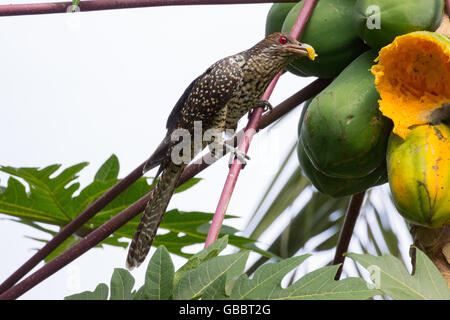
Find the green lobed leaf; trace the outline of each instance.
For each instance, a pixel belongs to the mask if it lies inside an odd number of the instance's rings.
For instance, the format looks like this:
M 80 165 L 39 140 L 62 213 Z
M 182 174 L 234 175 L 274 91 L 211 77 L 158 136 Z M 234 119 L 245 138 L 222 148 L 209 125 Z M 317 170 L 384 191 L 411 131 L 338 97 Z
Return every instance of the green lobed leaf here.
M 68 296 L 63 299 L 65 300 L 107 300 L 108 296 L 108 287 L 105 283 L 100 283 L 96 288 L 94 291 L 85 291 L 81 293 Z
M 65 240 L 54 250 L 46 257 L 45 256 L 44 260 L 46 263 L 52 260 L 62 253 L 76 244 L 81 241 L 81 238 L 73 235 L 72 235 Z M 49 242 L 46 240 L 42 242 Z
M 277 288 L 281 289 L 281 282 L 285 275 L 306 260 L 311 255 L 303 255 L 300 256 L 289 258 L 276 263 L 268 263 L 263 265 L 256 270 L 252 279 L 249 279 L 247 275 L 241 275 L 236 282 L 231 293 L 230 298 L 239 300 L 244 299 L 268 299 L 268 297 L 264 298 L 258 296 L 268 295 L 272 289 Z
M 241 275 L 235 283 L 229 299 L 266 299 L 289 300 L 329 300 L 352 299 L 367 299 L 380 293 L 377 290 L 369 289 L 366 282 L 359 278 L 349 278 L 337 281 L 333 280 L 339 266 L 324 267 L 307 274 L 285 289 L 281 287 L 281 282 L 285 275 L 305 261 L 310 255 L 303 255 L 286 259 L 276 263 L 267 263 L 256 270 L 252 279 L 249 279 L 247 275 Z
M 32 168 L 26 168 L 0 167 L 0 171 L 10 174 L 11 176 L 8 180 L 8 185 L 6 189 L 0 196 L 0 212 L 21 218 L 28 218 L 38 222 L 51 223 L 49 224 L 61 225 L 70 220 L 71 216 L 67 209 L 67 205 L 71 200 L 74 193 L 79 187 L 78 183 L 69 184 L 77 177 L 77 173 L 88 164 L 86 163 L 80 163 L 80 164 L 67 168 L 54 178 L 50 178 L 60 167 L 60 165 L 53 165 L 42 169 Z M 27 193 L 24 185 L 12 176 L 23 179 L 30 187 L 30 192 Z
M 219 253 L 225 249 L 228 243 L 228 235 L 225 235 L 214 242 L 207 247 L 190 257 L 187 262 L 176 271 L 174 277 L 174 284 L 176 284 L 183 275 L 188 271 L 198 267 L 202 262 L 212 258 L 218 256 Z
M 193 177 L 180 186 L 175 189 L 174 194 L 182 192 L 187 190 L 191 188 L 197 184 L 203 179 L 201 178 L 199 178 Z
M 159 246 L 149 262 L 146 273 L 144 288 L 144 295 L 145 299 L 156 300 L 168 300 L 172 295 L 174 275 L 174 266 L 168 250 L 163 246 Z
M 411 275 L 407 270 L 403 263 L 397 258 L 389 254 L 385 254 L 379 257 L 366 254 L 347 253 L 346 255 L 360 264 L 370 272 L 377 281 L 375 283 L 383 293 L 395 300 L 450 300 L 450 291 L 447 286 L 446 282 L 436 267 L 428 257 L 423 252 L 416 248 L 416 265 L 415 274 Z
M 118 176 L 120 168 L 119 161 L 116 155 L 113 154 L 106 160 L 104 164 L 100 167 L 95 176 L 94 181 L 107 181 L 111 180 L 118 179 Z
M 221 276 L 205 289 L 202 295 L 202 300 L 224 300 L 228 298 L 226 291 L 227 276 L 225 274 Z
M 134 285 L 135 280 L 128 270 L 120 268 L 115 268 L 111 280 L 110 285 L 111 293 L 110 300 L 130 300 L 132 297 L 132 289 Z
M 348 202 L 348 197 L 335 199 L 315 191 L 310 199 L 305 205 L 292 219 L 286 228 L 278 235 L 270 246 L 268 251 L 283 258 L 291 257 L 303 247 L 307 241 L 319 234 L 327 230 L 334 233 L 329 236 L 333 238 L 323 239 L 329 242 L 324 245 L 333 247 L 337 244 L 338 231 L 342 222 L 343 213 Z M 253 263 L 249 268 L 247 274 L 251 274 L 268 259 L 263 256 Z M 328 217 L 335 212 L 341 213 L 339 218 L 333 221 Z M 324 243 L 318 243 L 319 248 Z
M 98 170 L 93 181 L 76 196 L 73 195 L 79 188 L 79 184 L 74 181 L 79 173 L 88 163 L 81 163 L 60 171 L 61 165 L 53 165 L 42 169 L 34 168 L 24 168 L 0 167 L 1 171 L 10 174 L 7 186 L 0 195 L 0 212 L 9 215 L 33 222 L 30 226 L 39 229 L 37 222 L 41 222 L 63 227 L 75 218 L 82 211 L 119 181 L 118 176 L 120 168 L 119 162 L 116 156 L 112 154 Z M 206 238 L 208 225 L 214 214 L 199 212 L 183 212 L 176 210 L 167 211 L 161 224 L 161 228 L 170 231 L 165 234 L 155 236 L 154 247 L 164 244 L 169 252 L 188 258 L 192 255 L 182 252 L 183 247 L 204 242 Z M 143 196 L 153 187 L 147 182 L 147 178 L 140 178 L 92 218 L 81 228 L 77 232 L 77 236 L 83 237 L 121 212 Z M 118 240 L 123 237 L 132 239 L 141 217 L 137 216 L 126 224 L 117 230 L 100 244 L 126 247 L 127 243 Z M 223 232 L 229 233 L 230 243 L 240 248 L 253 250 L 271 258 L 270 254 L 256 247 L 253 240 L 234 235 L 238 230 L 224 226 Z M 66 241 L 49 259 L 53 258 L 57 254 L 74 245 L 79 239 L 75 237 Z M 202 179 L 194 178 L 177 188 L 177 192 L 182 192 L 196 185 Z M 15 177 L 25 180 L 31 190 L 27 193 L 25 185 Z
M 225 276 L 226 278 L 225 282 L 242 273 L 244 269 L 249 253 L 248 251 L 222 256 L 214 257 L 200 264 L 197 268 L 187 271 L 175 285 L 173 295 L 174 299 L 195 299 L 201 297 L 208 287 L 212 285 L 222 277 Z

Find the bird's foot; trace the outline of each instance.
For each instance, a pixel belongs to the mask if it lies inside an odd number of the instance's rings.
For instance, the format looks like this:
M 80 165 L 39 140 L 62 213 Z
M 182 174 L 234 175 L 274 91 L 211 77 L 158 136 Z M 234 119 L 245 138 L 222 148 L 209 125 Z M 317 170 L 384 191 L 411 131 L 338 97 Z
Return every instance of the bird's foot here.
M 273 108 L 273 107 L 269 101 L 267 100 L 259 100 L 257 104 L 252 108 L 252 110 L 253 112 L 253 109 L 261 107 L 263 108 L 263 112 L 272 112 Z M 252 113 L 252 112 L 249 112 L 248 116 L 249 120 Z
M 272 112 L 273 108 L 273 107 L 269 101 L 267 100 L 260 100 L 257 105 L 257 107 L 263 107 L 263 111 L 265 112 L 270 111 L 268 112 Z

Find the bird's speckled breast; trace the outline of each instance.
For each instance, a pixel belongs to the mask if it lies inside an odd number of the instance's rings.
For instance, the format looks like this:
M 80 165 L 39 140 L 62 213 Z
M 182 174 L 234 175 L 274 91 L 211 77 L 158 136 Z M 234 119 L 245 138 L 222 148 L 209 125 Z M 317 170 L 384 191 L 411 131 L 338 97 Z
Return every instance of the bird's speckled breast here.
M 258 57 L 252 57 L 242 64 L 243 76 L 243 82 L 239 89 L 235 91 L 234 95 L 227 104 L 227 108 L 226 129 L 236 129 L 238 121 L 253 108 L 255 107 L 260 100 L 263 94 L 272 80 L 283 66 L 266 59 L 270 59 L 270 57 L 260 56 Z

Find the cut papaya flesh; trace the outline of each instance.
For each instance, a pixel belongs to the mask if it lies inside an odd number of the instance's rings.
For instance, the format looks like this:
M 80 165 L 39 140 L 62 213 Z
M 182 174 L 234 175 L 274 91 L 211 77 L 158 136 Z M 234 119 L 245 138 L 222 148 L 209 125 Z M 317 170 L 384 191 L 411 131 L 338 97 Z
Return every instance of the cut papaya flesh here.
M 450 40 L 445 36 L 431 32 L 422 31 L 411 33 L 397 37 L 391 44 L 381 49 L 377 58 L 378 64 L 374 65 L 371 70 L 375 77 L 375 83 L 381 98 L 379 102 L 381 112 L 387 117 L 393 120 L 394 124 L 393 132 L 404 139 L 412 126 L 430 123 L 438 123 L 442 120 L 439 116 L 444 115 L 448 112 L 435 112 L 441 108 L 449 108 L 450 100 Z

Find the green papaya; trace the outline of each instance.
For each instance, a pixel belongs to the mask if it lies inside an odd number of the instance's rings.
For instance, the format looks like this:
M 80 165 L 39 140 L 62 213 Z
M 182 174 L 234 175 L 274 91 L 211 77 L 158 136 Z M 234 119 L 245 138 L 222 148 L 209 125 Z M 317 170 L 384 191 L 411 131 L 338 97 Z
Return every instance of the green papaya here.
M 298 126 L 298 132 L 297 130 L 298 136 L 300 136 L 302 124 L 303 122 L 304 116 L 309 106 L 312 101 L 312 98 L 311 98 L 304 102 L 304 106 L 303 106 L 301 114 L 300 119 Z
M 435 31 L 439 26 L 443 16 L 444 0 L 358 0 L 354 7 L 352 19 L 354 27 L 359 36 L 370 46 L 374 48 L 380 48 L 385 46 L 392 42 L 396 36 L 416 31 Z
M 442 123 L 438 125 L 423 125 L 414 127 L 404 139 L 394 133 L 390 135 L 387 153 L 388 176 L 391 191 L 396 208 L 410 222 L 428 227 L 440 227 L 450 224 L 450 127 Z
M 297 75 L 310 76 L 314 76 L 324 78 L 329 78 L 337 76 L 346 66 L 367 49 L 358 36 L 352 24 L 351 18 L 356 0 L 319 0 L 310 18 L 303 31 L 299 41 L 312 45 L 319 56 L 313 61 L 305 61 L 309 59 L 297 59 L 287 67 L 287 70 Z M 288 33 L 294 24 L 301 9 L 306 1 L 300 1 L 290 10 L 285 19 L 281 30 Z
M 346 68 L 332 83 L 313 99 L 304 117 L 300 135 L 304 145 L 305 151 L 315 168 L 325 175 L 340 178 L 359 178 L 367 176 L 381 166 L 384 161 L 388 137 L 392 127 L 392 121 L 382 115 L 378 108 L 378 102 L 379 96 L 374 83 L 374 77 L 369 70 L 378 51 L 372 50 L 361 55 Z
M 355 179 L 337 178 L 328 176 L 315 169 L 305 152 L 303 144 L 301 139 L 299 139 L 297 150 L 297 154 L 303 174 L 307 177 L 317 190 L 332 197 L 340 197 L 354 194 L 362 192 L 373 186 L 386 183 L 386 165 L 384 163 L 378 168 L 367 176 Z
M 267 36 L 273 33 L 280 32 L 285 18 L 291 9 L 296 5 L 295 1 L 290 3 L 274 3 L 271 7 L 267 15 L 266 21 L 266 25 L 265 34 Z

